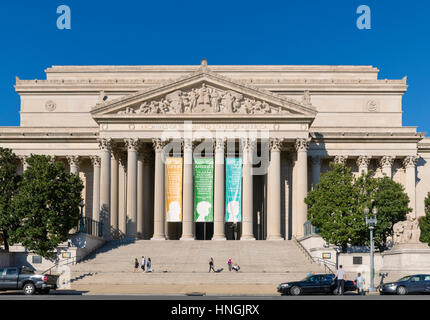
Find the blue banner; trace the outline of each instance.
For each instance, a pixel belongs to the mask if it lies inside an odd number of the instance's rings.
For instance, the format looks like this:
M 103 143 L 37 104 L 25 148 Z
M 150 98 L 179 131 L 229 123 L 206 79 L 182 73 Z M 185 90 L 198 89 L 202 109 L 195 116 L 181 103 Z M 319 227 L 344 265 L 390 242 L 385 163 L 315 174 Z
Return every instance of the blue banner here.
M 225 158 L 226 176 L 226 204 L 225 211 L 226 215 L 225 220 L 227 222 L 242 222 L 241 207 L 242 183 L 242 158 Z

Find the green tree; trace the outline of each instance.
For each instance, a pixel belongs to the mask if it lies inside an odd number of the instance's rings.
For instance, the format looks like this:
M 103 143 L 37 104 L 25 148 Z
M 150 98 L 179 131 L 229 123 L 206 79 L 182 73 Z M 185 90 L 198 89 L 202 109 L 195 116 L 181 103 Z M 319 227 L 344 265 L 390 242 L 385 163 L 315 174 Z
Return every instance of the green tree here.
M 60 162 L 52 163 L 50 157 L 40 155 L 33 155 L 27 159 L 28 166 L 27 170 L 23 173 L 23 178 L 19 185 L 19 189 L 17 194 L 13 199 L 13 209 L 20 222 L 14 235 L 14 241 L 20 243 L 29 250 L 34 252 L 48 259 L 54 259 L 56 256 L 55 249 L 63 242 L 67 240 L 70 230 L 78 225 L 80 215 L 79 204 L 81 197 L 81 192 L 83 188 L 83 184 L 77 175 L 66 172 L 64 164 Z
M 430 193 L 428 193 L 428 195 L 425 200 L 425 216 L 420 218 L 419 220 L 419 224 L 421 232 L 420 241 L 424 243 L 426 243 L 430 245 Z
M 378 222 L 375 228 L 375 245 L 380 251 L 384 251 L 387 246 L 387 237 L 393 237 L 393 225 L 398 222 L 406 220 L 406 214 L 413 210 L 409 207 L 409 196 L 406 194 L 402 185 L 385 176 L 386 177 L 374 179 L 376 182 L 376 187 L 371 196 L 372 200 L 374 200 L 374 206 L 376 206 L 378 210 L 377 218 Z
M 17 193 L 17 187 L 20 177 L 17 173 L 17 169 L 18 157 L 9 149 L 0 148 L 0 230 L 2 242 L 6 251 L 9 251 L 10 237 L 16 228 L 18 221 L 12 209 L 11 205 L 13 196 Z
M 305 202 L 308 206 L 308 220 L 320 231 L 320 235 L 328 242 L 341 247 L 344 252 L 346 251 L 348 244 L 358 245 L 362 239 L 360 237 L 365 227 L 362 214 L 360 209 L 361 205 L 359 201 L 360 195 L 359 190 L 354 184 L 354 178 L 351 173 L 351 170 L 343 165 L 330 163 L 331 170 L 321 176 L 320 181 L 316 188 L 308 193 Z

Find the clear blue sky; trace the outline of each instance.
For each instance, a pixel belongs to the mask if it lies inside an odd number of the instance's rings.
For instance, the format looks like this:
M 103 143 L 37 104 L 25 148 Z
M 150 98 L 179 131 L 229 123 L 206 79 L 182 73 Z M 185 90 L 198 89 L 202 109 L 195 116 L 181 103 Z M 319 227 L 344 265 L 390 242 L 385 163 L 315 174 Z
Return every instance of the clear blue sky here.
M 430 133 L 428 102 L 430 75 L 430 18 L 430 1 L 418 0 L 403 1 L 389 0 L 284 0 L 280 1 L 264 0 L 216 0 L 195 1 L 131 0 L 112 1 L 104 0 L 42 0 L 19 0 L 13 1 L 0 1 L 0 126 L 19 126 L 19 97 L 14 90 L 15 76 L 25 79 L 45 78 L 44 69 L 52 65 L 118 65 L 199 64 L 204 56 L 210 64 L 227 64 L 336 65 L 372 65 L 380 69 L 380 78 L 399 79 L 408 76 L 409 89 L 403 100 L 403 124 L 407 126 L 418 126 L 418 131 Z M 368 5 L 372 11 L 372 30 L 359 30 L 356 26 L 357 15 L 356 10 L 360 4 Z M 56 24 L 58 16 L 56 12 L 58 6 L 65 4 L 72 9 L 72 30 L 58 30 Z

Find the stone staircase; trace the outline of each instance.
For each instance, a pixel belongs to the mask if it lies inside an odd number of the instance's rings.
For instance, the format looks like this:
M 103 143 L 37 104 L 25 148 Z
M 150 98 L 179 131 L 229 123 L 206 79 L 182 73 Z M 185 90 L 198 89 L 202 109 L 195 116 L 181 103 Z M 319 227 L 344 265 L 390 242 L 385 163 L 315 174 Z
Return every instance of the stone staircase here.
M 80 263 L 71 267 L 72 286 L 89 286 L 98 284 L 111 285 L 158 285 L 179 284 L 183 285 L 234 284 L 263 284 L 276 286 L 279 282 L 303 279 L 309 272 L 324 273 L 323 268 L 309 260 L 294 241 L 149 241 L 139 240 L 134 242 L 120 241 L 112 241 L 93 253 Z M 134 263 L 136 257 L 140 264 L 142 256 L 151 257 L 153 273 L 144 273 L 139 269 L 139 273 L 133 273 Z M 215 269 L 224 268 L 223 272 L 208 274 L 208 260 L 213 257 L 215 264 Z M 230 256 L 233 262 L 240 265 L 240 272 L 228 272 L 227 261 Z

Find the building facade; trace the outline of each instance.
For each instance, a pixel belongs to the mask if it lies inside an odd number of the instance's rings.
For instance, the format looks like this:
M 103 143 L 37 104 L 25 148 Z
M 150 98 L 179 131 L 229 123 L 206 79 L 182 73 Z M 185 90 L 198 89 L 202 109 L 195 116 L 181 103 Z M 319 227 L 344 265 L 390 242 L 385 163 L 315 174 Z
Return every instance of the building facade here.
M 21 98 L 20 127 L 0 127 L 0 146 L 10 148 L 22 159 L 21 171 L 27 168 L 26 158 L 32 154 L 45 154 L 65 163 L 71 172 L 79 175 L 84 183 L 85 216 L 103 222 L 105 238 L 124 236 L 158 240 L 170 239 L 193 240 L 253 239 L 280 240 L 303 236 L 307 210 L 304 200 L 308 191 L 318 183 L 320 174 L 328 170 L 330 162 L 344 163 L 352 168 L 354 175 L 371 169 L 375 176 L 386 175 L 403 184 L 410 198 L 413 217 L 424 216 L 424 199 L 430 190 L 430 140 L 415 128 L 402 126 L 402 97 L 407 89 L 406 78 L 399 80 L 378 80 L 378 69 L 370 66 L 208 66 L 204 59 L 199 66 L 54 66 L 46 70 L 46 80 L 16 80 L 16 90 Z M 199 157 L 213 159 L 212 174 L 208 191 L 213 198 L 210 205 L 213 218 L 202 224 L 195 219 L 196 177 L 196 161 Z M 226 159 L 241 159 L 240 219 L 232 222 L 226 220 L 226 193 L 231 186 L 226 166 Z M 166 158 L 180 158 L 180 185 L 179 220 L 168 220 L 167 188 L 172 181 L 166 171 Z

